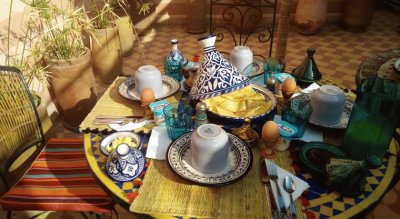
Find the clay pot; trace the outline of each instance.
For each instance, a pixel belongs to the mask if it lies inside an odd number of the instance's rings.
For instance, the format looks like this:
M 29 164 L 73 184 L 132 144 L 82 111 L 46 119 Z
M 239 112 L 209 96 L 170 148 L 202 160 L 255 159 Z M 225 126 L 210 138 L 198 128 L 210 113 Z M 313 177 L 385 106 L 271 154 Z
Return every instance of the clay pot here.
M 128 56 L 132 50 L 133 48 L 135 38 L 133 30 L 133 24 L 131 19 L 128 13 L 131 11 L 130 6 L 126 7 L 128 8 L 123 9 L 119 9 L 115 10 L 115 12 L 119 17 L 116 21 L 116 23 L 120 40 L 120 44 L 122 55 L 123 56 Z
M 67 128 L 77 128 L 97 102 L 97 91 L 95 85 L 95 81 L 91 64 L 91 54 L 88 48 L 86 49 L 86 53 L 80 57 L 68 60 L 63 60 L 47 59 L 46 61 L 49 66 L 47 71 L 51 72 L 50 83 L 51 90 L 50 91 L 53 101 L 57 107 L 59 112 L 63 114 L 64 125 L 65 124 Z
M 186 30 L 189 33 L 194 34 L 198 34 L 206 32 L 206 22 L 207 20 L 206 15 L 207 11 L 206 9 L 207 5 L 207 1 L 201 0 L 188 0 L 188 8 L 186 17 L 187 21 L 187 25 Z
M 122 59 L 121 54 L 120 41 L 117 27 L 112 27 L 105 29 L 96 29 L 92 30 L 91 34 L 92 40 L 91 39 L 92 60 L 92 64 L 95 75 L 99 77 L 100 81 L 105 84 L 109 84 L 113 82 L 117 76 L 122 73 Z
M 351 32 L 362 32 L 366 30 L 367 26 L 371 23 L 373 16 L 374 11 L 376 2 L 376 0 L 352 0 L 346 5 L 343 18 L 344 29 Z
M 311 0 L 299 0 L 297 5 L 296 12 L 294 20 L 294 26 L 296 31 L 303 34 L 316 34 L 319 30 L 326 20 L 327 10 L 327 0 L 317 0 L 319 1 Z

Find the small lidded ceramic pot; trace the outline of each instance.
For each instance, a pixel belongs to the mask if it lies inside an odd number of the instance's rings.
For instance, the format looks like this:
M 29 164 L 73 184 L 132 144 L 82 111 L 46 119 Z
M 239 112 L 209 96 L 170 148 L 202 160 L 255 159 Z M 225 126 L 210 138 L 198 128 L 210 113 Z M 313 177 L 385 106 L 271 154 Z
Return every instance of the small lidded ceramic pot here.
M 344 108 L 346 98 L 344 94 L 341 89 L 335 86 L 329 85 L 324 85 L 319 88 L 312 93 L 311 103 L 313 110 L 310 120 L 320 124 L 329 125 L 335 125 L 339 123 L 341 119 Z
M 161 73 L 155 66 L 151 65 L 146 65 L 139 67 L 133 77 L 136 85 L 137 92 L 140 94 L 144 88 L 151 88 L 153 91 L 156 99 L 162 97 L 163 92 L 162 77 Z
M 247 66 L 253 63 L 253 54 L 249 47 L 245 46 L 237 46 L 231 51 L 229 59 L 231 63 L 242 73 L 243 73 Z
M 218 126 L 214 124 L 205 124 L 198 127 L 191 135 L 191 158 L 192 166 L 197 170 L 203 173 L 210 174 L 218 173 L 223 170 L 228 166 L 229 162 L 229 153 L 232 147 L 232 143 L 227 133 L 223 129 Z

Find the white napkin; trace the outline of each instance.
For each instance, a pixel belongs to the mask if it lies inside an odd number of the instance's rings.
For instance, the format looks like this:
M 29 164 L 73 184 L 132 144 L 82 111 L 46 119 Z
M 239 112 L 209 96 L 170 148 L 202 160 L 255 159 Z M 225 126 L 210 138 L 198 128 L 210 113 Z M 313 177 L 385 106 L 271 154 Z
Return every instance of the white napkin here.
M 270 160 L 266 159 L 265 158 L 265 163 L 268 167 L 267 162 L 272 162 L 277 167 L 278 181 L 280 189 L 280 191 L 284 200 L 285 206 L 287 209 L 290 205 L 290 198 L 289 193 L 287 193 L 284 189 L 283 184 L 284 178 L 288 175 L 293 179 L 295 186 L 296 190 L 292 193 L 293 199 L 293 201 L 300 197 L 303 192 L 310 187 L 308 183 L 304 181 L 292 174 L 285 170 L 281 168 Z M 272 179 L 271 181 L 271 185 L 274 196 L 275 201 L 276 202 L 278 207 L 278 197 L 276 188 L 277 188 L 275 183 Z
M 165 126 L 155 126 L 157 127 L 153 127 L 147 148 L 146 157 L 149 158 L 161 160 L 165 160 L 168 147 L 172 141 L 171 140 L 168 135 L 167 130 Z
M 117 131 L 134 131 L 136 129 L 143 127 L 145 125 L 153 122 L 153 120 L 145 120 L 137 123 L 129 122 L 128 124 L 122 125 L 117 124 L 113 123 L 108 124 L 109 127 Z

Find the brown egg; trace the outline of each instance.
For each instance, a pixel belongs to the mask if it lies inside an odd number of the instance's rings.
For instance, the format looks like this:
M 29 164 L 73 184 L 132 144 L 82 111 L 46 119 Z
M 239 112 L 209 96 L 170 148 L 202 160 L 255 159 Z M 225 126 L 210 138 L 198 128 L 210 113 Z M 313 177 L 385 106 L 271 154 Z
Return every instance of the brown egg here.
M 262 132 L 262 140 L 265 141 L 277 140 L 279 137 L 279 128 L 277 124 L 273 121 L 268 121 L 263 125 Z
M 295 93 L 297 89 L 297 85 L 295 79 L 291 78 L 287 78 L 282 85 L 281 89 L 282 93 L 282 95 L 286 98 L 290 98 L 291 96 L 291 95 Z
M 142 104 L 150 104 L 150 103 L 155 101 L 155 96 L 153 90 L 150 88 L 144 88 L 141 93 L 141 97 L 140 97 Z

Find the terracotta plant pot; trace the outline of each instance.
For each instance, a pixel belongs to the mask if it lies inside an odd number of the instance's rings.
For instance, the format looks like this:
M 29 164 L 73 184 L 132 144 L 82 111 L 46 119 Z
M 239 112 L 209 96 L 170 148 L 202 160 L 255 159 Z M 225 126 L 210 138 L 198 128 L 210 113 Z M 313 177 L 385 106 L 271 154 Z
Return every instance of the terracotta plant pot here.
M 120 40 L 120 44 L 122 55 L 123 56 L 128 56 L 132 50 L 133 48 L 135 38 L 133 28 L 133 24 L 131 19 L 128 13 L 130 12 L 131 8 L 128 4 L 128 7 L 124 9 L 119 9 L 115 10 L 115 12 L 119 17 L 116 21 L 116 23 Z
M 351 32 L 361 32 L 365 31 L 368 26 L 371 22 L 372 20 L 376 2 L 376 0 L 352 0 L 346 5 L 343 18 L 344 29 Z
M 117 27 L 111 27 L 106 29 L 96 29 L 92 30 L 91 34 L 91 38 L 92 62 L 93 69 L 96 76 L 99 77 L 100 81 L 105 84 L 109 84 L 113 82 L 117 76 L 122 73 L 122 58 L 121 54 L 120 41 Z
M 52 99 L 58 109 L 63 115 L 64 122 L 68 128 L 70 127 L 77 128 L 79 125 L 95 105 L 97 101 L 97 91 L 95 85 L 95 81 L 91 64 L 91 55 L 88 48 L 86 52 L 83 56 L 74 59 L 66 60 L 58 60 L 50 59 L 46 60 L 49 66 L 48 70 L 51 72 L 50 82 Z
M 327 0 L 317 0 L 319 1 L 311 0 L 299 0 L 297 5 L 296 12 L 294 20 L 294 26 L 296 30 L 300 33 L 305 34 L 316 34 L 325 22 L 327 14 Z
M 206 15 L 207 11 L 207 1 L 201 0 L 188 0 L 188 5 L 186 17 L 187 21 L 187 25 L 186 30 L 189 33 L 194 34 L 198 34 L 206 32 L 207 19 Z

